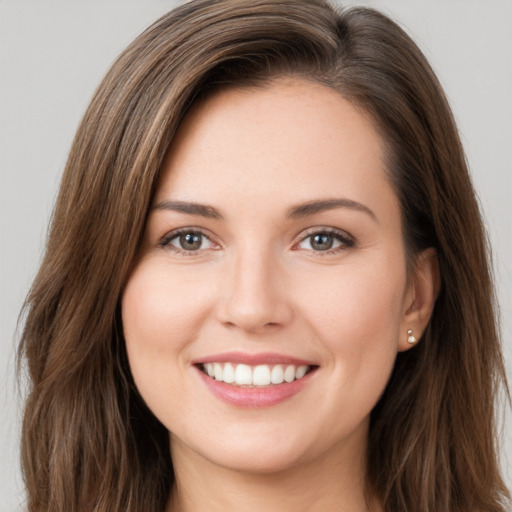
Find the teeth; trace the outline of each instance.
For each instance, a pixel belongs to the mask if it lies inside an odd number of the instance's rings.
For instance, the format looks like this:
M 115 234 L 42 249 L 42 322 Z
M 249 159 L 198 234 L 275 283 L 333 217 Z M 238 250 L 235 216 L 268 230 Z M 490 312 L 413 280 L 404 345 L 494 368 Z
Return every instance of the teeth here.
M 270 368 L 265 365 L 259 365 L 254 368 L 252 378 L 252 384 L 258 386 L 265 386 L 271 384 L 271 375 Z
M 296 371 L 295 373 L 295 377 L 296 379 L 300 379 L 306 375 L 308 368 L 307 366 L 299 366 Z
M 235 383 L 238 385 L 253 385 L 252 378 L 252 374 L 251 367 L 247 365 L 243 364 L 239 364 L 236 368 L 235 373 Z
M 271 375 L 271 383 L 274 384 L 281 384 L 284 380 L 284 374 L 283 369 L 281 365 L 277 365 L 273 367 Z
M 235 370 L 232 364 L 228 363 L 227 362 L 224 366 L 223 373 L 223 381 L 227 383 L 231 383 L 235 382 Z
M 290 366 L 287 366 L 284 372 L 284 380 L 289 383 L 292 382 L 295 378 L 295 367 L 292 365 L 288 365 Z
M 309 366 L 305 365 L 300 366 L 290 365 L 285 366 L 281 365 L 259 365 L 253 367 L 245 364 L 219 363 L 207 363 L 202 365 L 203 371 L 212 378 L 218 381 L 222 381 L 229 384 L 233 384 L 239 386 L 265 386 L 281 384 L 284 382 L 290 383 L 304 377 L 310 368 Z

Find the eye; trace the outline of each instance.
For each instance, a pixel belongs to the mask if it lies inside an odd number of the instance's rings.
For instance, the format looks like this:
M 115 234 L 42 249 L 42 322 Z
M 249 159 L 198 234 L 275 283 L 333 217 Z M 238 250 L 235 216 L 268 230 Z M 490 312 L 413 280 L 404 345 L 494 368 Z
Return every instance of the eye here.
M 187 229 L 183 230 L 175 231 L 167 235 L 160 243 L 161 246 L 168 247 L 177 252 L 182 253 L 191 253 L 193 254 L 199 251 L 216 248 L 218 246 L 208 236 L 200 231 Z
M 341 231 L 331 228 L 327 229 L 315 230 L 308 233 L 296 246 L 297 248 L 311 251 L 331 253 L 339 251 L 355 245 L 354 240 L 347 234 Z

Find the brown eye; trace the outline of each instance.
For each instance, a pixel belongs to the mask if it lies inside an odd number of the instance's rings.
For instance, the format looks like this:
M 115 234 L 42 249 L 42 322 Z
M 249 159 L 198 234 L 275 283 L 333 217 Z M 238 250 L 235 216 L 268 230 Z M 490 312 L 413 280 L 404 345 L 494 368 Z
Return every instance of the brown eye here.
M 182 231 L 171 235 L 162 242 L 162 246 L 166 246 L 178 252 L 186 253 L 190 251 L 190 253 L 202 250 L 214 248 L 214 243 L 204 234 L 197 231 Z
M 347 234 L 341 231 L 319 230 L 315 232 L 311 232 L 301 240 L 297 247 L 300 249 L 316 252 L 336 252 L 354 246 L 355 244 L 354 240 Z
M 182 249 L 190 251 L 194 251 L 200 249 L 202 244 L 203 235 L 199 233 L 186 233 L 179 236 L 179 244 Z
M 311 239 L 310 244 L 312 249 L 315 250 L 322 251 L 327 250 L 332 248 L 334 241 L 333 236 L 329 234 L 324 233 L 320 233 L 310 237 Z

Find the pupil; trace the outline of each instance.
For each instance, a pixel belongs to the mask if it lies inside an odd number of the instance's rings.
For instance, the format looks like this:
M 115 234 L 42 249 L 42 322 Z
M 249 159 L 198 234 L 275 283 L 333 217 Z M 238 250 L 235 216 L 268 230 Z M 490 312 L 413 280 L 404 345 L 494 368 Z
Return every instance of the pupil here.
M 331 248 L 333 244 L 333 240 L 331 235 L 327 234 L 316 234 L 313 238 L 312 246 L 314 249 L 323 250 L 327 250 Z
M 202 240 L 201 241 L 202 235 L 198 233 L 187 233 L 180 236 L 180 243 L 183 248 L 189 250 L 196 250 L 200 248 Z

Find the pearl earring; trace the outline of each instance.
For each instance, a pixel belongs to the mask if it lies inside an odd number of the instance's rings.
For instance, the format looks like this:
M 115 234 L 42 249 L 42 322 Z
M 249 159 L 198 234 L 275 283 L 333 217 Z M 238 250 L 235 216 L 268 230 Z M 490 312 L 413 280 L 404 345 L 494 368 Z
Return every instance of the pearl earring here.
M 407 340 L 409 344 L 414 344 L 416 342 L 416 338 L 413 334 L 413 331 L 414 330 L 410 329 L 408 331 L 408 338 Z

